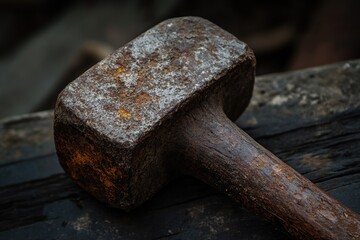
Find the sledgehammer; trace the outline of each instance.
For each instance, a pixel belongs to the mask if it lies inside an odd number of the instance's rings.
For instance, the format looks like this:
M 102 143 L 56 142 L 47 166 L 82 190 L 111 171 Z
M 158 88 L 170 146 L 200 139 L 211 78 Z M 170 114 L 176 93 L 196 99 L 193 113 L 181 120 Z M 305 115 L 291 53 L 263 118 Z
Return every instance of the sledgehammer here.
M 178 173 L 190 174 L 216 188 L 255 212 L 280 225 L 294 237 L 304 239 L 360 239 L 360 219 L 358 215 L 332 198 L 256 142 L 232 122 L 243 112 L 250 100 L 254 83 L 255 59 L 251 49 L 232 35 L 206 20 L 194 17 L 184 17 L 164 21 L 127 44 L 94 66 L 66 87 L 59 96 L 56 107 L 54 129 L 56 148 L 61 165 L 75 182 L 98 199 L 114 207 L 128 210 L 136 207 L 152 196 Z

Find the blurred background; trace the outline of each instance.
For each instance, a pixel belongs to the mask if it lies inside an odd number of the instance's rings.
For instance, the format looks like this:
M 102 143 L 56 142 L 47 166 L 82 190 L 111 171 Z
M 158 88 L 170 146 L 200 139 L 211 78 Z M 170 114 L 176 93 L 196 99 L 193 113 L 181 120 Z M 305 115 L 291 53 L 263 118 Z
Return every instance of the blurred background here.
M 1 0 L 0 8 L 0 118 L 53 108 L 58 94 L 67 84 L 100 60 L 138 35 L 162 20 L 173 17 L 190 15 L 204 17 L 230 32 L 249 45 L 254 51 L 257 58 L 257 75 L 306 68 L 360 57 L 360 0 L 305 0 L 301 1 L 291 0 L 276 1 L 256 0 L 249 1 L 231 0 L 212 1 L 206 0 L 193 1 L 179 0 L 160 0 L 86 1 L 66 0 L 60 1 L 38 0 Z

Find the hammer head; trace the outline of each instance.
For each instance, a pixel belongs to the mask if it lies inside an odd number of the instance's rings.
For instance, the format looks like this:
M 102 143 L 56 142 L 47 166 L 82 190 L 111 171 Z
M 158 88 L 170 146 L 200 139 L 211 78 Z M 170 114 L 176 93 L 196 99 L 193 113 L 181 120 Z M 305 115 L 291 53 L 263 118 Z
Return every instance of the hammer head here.
M 217 97 L 219 104 L 224 105 L 224 112 L 234 120 L 246 107 L 250 99 L 253 85 L 255 60 L 252 52 L 245 44 L 217 26 L 204 19 L 193 17 L 184 17 L 164 21 L 127 44 L 91 68 L 65 88 L 59 96 L 56 104 L 54 130 L 56 148 L 60 162 L 65 170 L 76 183 L 100 200 L 118 208 L 127 209 L 134 208 L 149 198 L 169 180 L 172 174 L 168 171 L 170 159 L 166 158 L 170 140 L 177 137 L 171 135 L 171 126 L 184 114 L 197 106 L 198 102 Z

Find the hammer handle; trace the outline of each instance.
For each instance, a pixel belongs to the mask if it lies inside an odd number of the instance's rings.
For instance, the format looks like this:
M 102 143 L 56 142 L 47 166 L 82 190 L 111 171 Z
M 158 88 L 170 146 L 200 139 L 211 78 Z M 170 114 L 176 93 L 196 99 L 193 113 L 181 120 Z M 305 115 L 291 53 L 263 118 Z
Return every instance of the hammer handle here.
M 349 209 L 336 200 L 332 198 L 310 181 L 297 172 L 259 144 L 238 127 L 225 115 L 220 107 L 205 104 L 188 114 L 180 125 L 180 149 L 184 157 L 183 162 L 185 167 L 185 171 L 223 192 L 236 201 L 262 215 L 273 222 L 280 223 L 287 232 L 299 239 L 360 239 L 360 216 Z

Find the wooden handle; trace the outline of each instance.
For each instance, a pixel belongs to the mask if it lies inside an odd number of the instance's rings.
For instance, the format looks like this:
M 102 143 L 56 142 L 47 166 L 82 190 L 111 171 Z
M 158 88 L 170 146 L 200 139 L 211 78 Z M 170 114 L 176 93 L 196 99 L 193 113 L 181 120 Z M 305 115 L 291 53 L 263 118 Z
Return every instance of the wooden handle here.
M 223 192 L 246 207 L 255 211 L 273 222 L 281 224 L 288 233 L 297 238 L 302 239 L 360 239 L 360 216 L 329 196 L 315 185 L 256 142 L 227 118 L 220 107 L 214 107 L 214 104 L 203 105 L 186 116 L 179 125 L 180 149 L 184 157 L 185 171 Z

